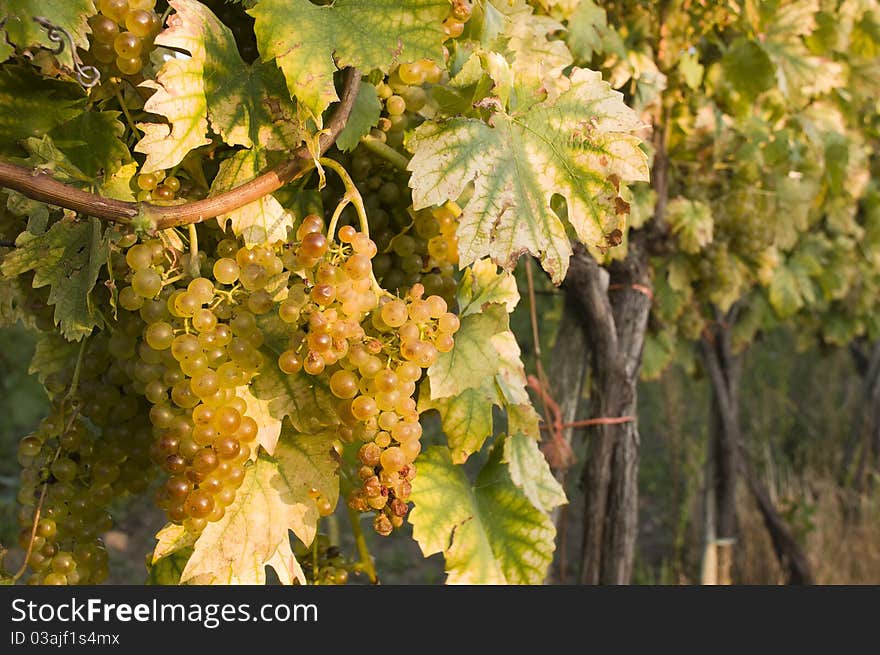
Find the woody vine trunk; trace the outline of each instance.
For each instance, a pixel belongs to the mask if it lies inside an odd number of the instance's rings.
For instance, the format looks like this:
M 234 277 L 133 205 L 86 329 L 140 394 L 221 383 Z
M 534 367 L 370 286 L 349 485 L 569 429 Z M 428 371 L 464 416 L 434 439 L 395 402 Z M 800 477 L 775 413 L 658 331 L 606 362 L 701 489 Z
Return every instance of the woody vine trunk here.
M 639 433 L 637 419 L 637 387 L 641 365 L 641 359 L 651 302 L 649 294 L 650 277 L 643 233 L 632 234 L 626 259 L 604 270 L 582 249 L 576 252 L 564 287 L 567 295 L 576 302 L 582 313 L 582 324 L 587 336 L 592 374 L 590 393 L 591 417 L 633 417 L 632 421 L 611 425 L 592 426 L 587 432 L 587 459 L 582 472 L 581 485 L 585 497 L 580 582 L 586 584 L 627 584 L 632 576 L 637 531 L 638 497 Z

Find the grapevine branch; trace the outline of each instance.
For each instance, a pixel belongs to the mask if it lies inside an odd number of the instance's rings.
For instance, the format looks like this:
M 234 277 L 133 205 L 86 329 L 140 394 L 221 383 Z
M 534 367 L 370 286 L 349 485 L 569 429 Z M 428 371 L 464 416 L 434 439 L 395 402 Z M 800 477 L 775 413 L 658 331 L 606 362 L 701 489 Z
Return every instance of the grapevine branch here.
M 288 160 L 271 168 L 252 180 L 225 192 L 209 198 L 177 205 L 163 206 L 145 202 L 139 203 L 110 199 L 72 187 L 53 178 L 43 169 L 31 169 L 0 161 L 0 186 L 16 191 L 31 199 L 43 202 L 108 221 L 121 224 L 130 224 L 136 219 L 142 219 L 159 229 L 193 224 L 231 212 L 272 193 L 300 176 L 314 165 L 315 157 L 305 145 L 292 152 Z M 361 73 L 352 67 L 346 73 L 339 104 L 320 135 L 318 143 L 319 156 L 324 154 L 335 141 L 347 122 L 360 86 Z

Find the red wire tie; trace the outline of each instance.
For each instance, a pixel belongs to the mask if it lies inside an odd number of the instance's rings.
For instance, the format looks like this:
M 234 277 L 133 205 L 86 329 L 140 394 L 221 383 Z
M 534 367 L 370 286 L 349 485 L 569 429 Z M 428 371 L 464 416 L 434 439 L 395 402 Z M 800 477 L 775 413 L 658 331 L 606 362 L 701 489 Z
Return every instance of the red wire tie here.
M 530 374 L 527 378 L 528 386 L 534 390 L 542 399 L 546 403 L 548 411 L 552 416 L 550 422 L 545 418 L 541 429 L 551 432 L 554 438 L 562 439 L 562 432 L 568 428 L 621 424 L 635 421 L 636 417 L 632 416 L 610 417 L 600 417 L 569 422 L 563 422 L 561 408 L 558 404 L 546 390 L 539 380 Z
M 638 292 L 646 296 L 653 302 L 654 297 L 651 289 L 644 285 L 635 283 L 628 286 Z M 618 290 L 626 288 L 626 285 L 617 283 L 615 284 L 610 284 L 608 288 L 611 290 Z

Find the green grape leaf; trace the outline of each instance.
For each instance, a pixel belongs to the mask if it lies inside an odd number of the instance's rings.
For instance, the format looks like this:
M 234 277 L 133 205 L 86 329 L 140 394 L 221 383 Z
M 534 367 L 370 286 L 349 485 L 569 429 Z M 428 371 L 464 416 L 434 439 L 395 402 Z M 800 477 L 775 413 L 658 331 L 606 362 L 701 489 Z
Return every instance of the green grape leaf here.
M 676 345 L 674 332 L 665 330 L 658 333 L 651 333 L 646 334 L 642 358 L 642 369 L 640 375 L 642 380 L 657 380 L 674 358 Z
M 448 584 L 542 584 L 552 558 L 554 548 L 555 528 L 547 515 L 533 505 L 523 491 L 512 481 L 507 465 L 501 461 L 502 448 L 496 447 L 473 485 L 461 467 L 453 464 L 448 448 L 435 446 L 424 451 L 418 461 L 419 473 L 413 483 L 412 499 L 414 504 L 410 517 L 414 537 L 426 557 L 436 553 L 444 553 Z
M 41 138 L 56 127 L 73 119 L 82 112 L 82 100 L 73 95 L 71 85 L 40 78 L 31 71 L 20 66 L 10 65 L 0 68 L 0 106 L 10 108 L 15 107 L 15 111 L 3 111 L 0 115 L 0 152 L 19 156 L 22 152 L 18 146 L 19 142 L 30 137 Z
M 498 395 L 491 381 L 478 388 L 468 389 L 459 394 L 444 398 L 432 399 L 430 389 L 424 386 L 429 383 L 426 379 L 419 396 L 419 411 L 423 412 L 434 409 L 440 414 L 442 430 L 446 436 L 453 463 L 461 464 L 473 453 L 480 450 L 493 431 L 493 405 L 499 404 Z
M 125 201 L 135 201 L 135 195 L 132 189 L 132 179 L 138 172 L 139 165 L 135 162 L 130 162 L 117 168 L 109 173 L 105 173 L 105 180 L 100 187 L 100 192 L 102 196 Z
M 77 223 L 66 220 L 56 222 L 45 234 L 35 235 L 25 232 L 16 239 L 16 249 L 5 256 L 2 263 L 2 274 L 10 278 L 33 269 L 34 273 L 33 285 L 36 289 L 50 284 L 49 303 L 55 305 L 54 320 L 60 327 L 62 335 L 69 340 L 79 340 L 90 333 L 94 327 L 102 323 L 100 316 L 95 310 L 90 295 L 97 280 L 100 269 L 107 262 L 108 244 L 103 234 L 101 222 L 95 218 Z
M 678 197 L 668 202 L 666 218 L 673 232 L 676 236 L 680 247 L 683 252 L 694 254 L 698 253 L 705 246 L 712 242 L 714 223 L 710 207 L 701 201 Z
M 476 261 L 469 267 L 465 268 L 458 287 L 457 296 L 460 308 L 459 315 L 463 317 L 473 313 L 480 312 L 487 303 L 496 303 L 504 305 L 508 313 L 512 312 L 519 301 L 520 297 L 515 279 L 510 272 L 502 271 L 499 275 L 497 265 L 489 258 Z
M 153 562 L 148 568 L 148 575 L 146 584 L 150 585 L 171 586 L 176 586 L 181 584 L 181 576 L 192 553 L 192 547 L 186 547 Z
M 565 36 L 568 45 L 576 59 L 580 62 L 587 62 L 597 53 L 601 50 L 604 38 L 604 34 L 607 30 L 607 18 L 605 9 L 598 6 L 591 0 L 582 0 L 577 7 L 568 22 L 568 30 Z
M 287 240 L 287 229 L 293 226 L 294 218 L 278 201 L 272 194 L 268 194 L 240 208 L 218 217 L 218 222 L 224 227 L 229 224 L 234 233 L 242 237 L 248 246 Z M 266 161 L 261 150 L 240 150 L 222 162 L 211 187 L 211 194 L 216 195 L 242 184 L 258 176 Z
M 521 254 L 528 252 L 537 257 L 557 285 L 564 278 L 572 250 L 565 226 L 550 204 L 555 193 L 566 199 L 568 221 L 581 241 L 594 248 L 607 248 L 609 234 L 622 228 L 629 205 L 619 197 L 619 181 L 648 179 L 647 158 L 632 132 L 642 125 L 636 114 L 623 103 L 622 95 L 603 82 L 600 73 L 579 69 L 572 74 L 570 89 L 555 99 L 549 99 L 518 115 L 494 114 L 491 125 L 475 119 L 457 118 L 439 123 L 428 121 L 415 130 L 407 145 L 414 154 L 409 166 L 414 207 L 419 209 L 458 199 L 471 182 L 475 188 L 463 211 L 458 230 L 460 263 L 464 266 L 487 255 L 504 268 L 512 268 Z
M 78 186 L 89 183 L 91 179 L 75 165 L 70 161 L 66 154 L 57 148 L 51 137 L 45 135 L 40 138 L 31 137 L 22 141 L 21 146 L 29 155 L 26 161 L 29 168 L 50 171 L 53 177 L 61 181 L 71 183 Z
M 775 271 L 769 287 L 768 293 L 770 304 L 780 318 L 790 317 L 804 305 L 797 278 L 790 268 L 786 266 L 778 266 Z
M 738 38 L 731 45 L 722 59 L 722 66 L 726 78 L 733 88 L 751 101 L 761 93 L 771 88 L 775 82 L 775 72 L 773 64 L 767 54 L 759 45 L 752 41 L 744 38 Z
M 367 82 L 362 82 L 350 115 L 345 126 L 336 141 L 336 146 L 345 153 L 354 149 L 360 142 L 361 137 L 369 134 L 370 130 L 377 125 L 382 108 L 375 86 Z
M 705 69 L 703 65 L 699 63 L 699 54 L 696 51 L 692 52 L 685 52 L 679 57 L 678 68 L 686 85 L 693 90 L 697 90 L 700 86 L 702 82 Z
M 164 62 L 155 82 L 149 81 L 143 84 L 157 90 L 145 105 L 145 110 L 167 117 L 169 124 L 151 123 L 140 125 L 145 134 L 135 149 L 147 155 L 144 172 L 168 168 L 179 163 L 193 149 L 211 142 L 206 136 L 209 125 L 228 145 L 277 150 L 291 150 L 303 141 L 305 133 L 285 86 L 284 79 L 276 67 L 258 62 L 249 66 L 239 57 L 233 34 L 208 8 L 195 0 L 171 0 L 170 5 L 177 11 L 168 19 L 168 27 L 156 40 L 157 44 L 188 51 L 191 56 L 185 59 L 175 58 Z
M 307 545 L 315 538 L 319 510 L 309 492 L 314 487 L 334 504 L 338 497 L 338 481 L 336 477 L 336 463 L 330 455 L 330 437 L 326 435 L 311 435 L 285 434 L 279 443 L 274 457 L 263 453 L 247 470 L 244 481 L 222 519 L 208 524 L 195 543 L 193 552 L 181 576 L 181 582 L 196 579 L 203 583 L 220 584 L 265 584 L 265 566 L 272 566 L 283 584 L 292 584 L 295 579 L 305 584 L 305 577 L 291 550 L 289 534 L 291 530 Z
M 34 21 L 34 17 L 40 16 L 46 18 L 50 23 L 67 31 L 73 39 L 75 46 L 88 51 L 89 45 L 87 36 L 90 31 L 87 18 L 97 13 L 93 0 L 69 0 L 50 2 L 43 0 L 0 0 L 0 17 L 6 20 L 0 32 L 0 44 L 14 46 L 20 49 L 36 46 L 54 50 L 57 44 L 48 39 L 48 31 Z M 67 47 L 58 55 L 59 61 L 69 69 L 73 69 L 73 61 L 70 49 Z M 10 55 L 9 50 L 0 50 L 0 62 Z
M 540 449 L 536 440 L 521 434 L 513 434 L 504 440 L 502 461 L 508 465 L 511 481 L 521 489 L 532 505 L 549 513 L 556 507 L 568 502 L 563 488 L 553 475 L 546 459 Z
M 87 111 L 80 114 L 73 119 L 53 129 L 50 134 L 55 145 L 66 155 L 70 162 L 91 178 L 95 179 L 102 176 L 106 179 L 122 165 L 131 161 L 129 149 L 121 139 L 126 129 L 119 119 L 120 113 L 113 111 Z
M 7 208 L 14 215 L 27 218 L 27 222 L 26 231 L 32 234 L 43 234 L 48 228 L 48 223 L 50 215 L 50 210 L 49 205 L 35 200 L 30 199 L 16 192 L 8 191 Z M 19 232 L 17 226 L 15 232 Z
M 336 401 L 325 382 L 303 372 L 291 375 L 282 372 L 275 363 L 279 353 L 264 351 L 270 363 L 262 369 L 251 384 L 251 391 L 256 398 L 262 401 L 268 401 L 269 413 L 277 419 L 289 417 L 294 428 L 302 432 L 311 434 L 339 423 L 336 412 Z
M 485 307 L 483 312 L 465 316 L 461 321 L 461 327 L 455 335 L 455 344 L 452 350 L 446 353 L 441 353 L 437 360 L 428 370 L 433 399 L 443 398 L 460 394 L 466 390 L 480 387 L 487 378 L 492 378 L 500 369 L 499 355 L 490 338 L 507 329 L 508 317 L 503 306 L 492 304 Z
M 78 345 L 65 339 L 59 334 L 52 332 L 38 332 L 36 339 L 35 350 L 27 373 L 37 376 L 40 382 L 44 382 L 47 376 L 66 370 L 70 370 L 75 363 L 79 347 Z
M 427 58 L 442 61 L 441 45 L 444 37 L 440 25 L 450 10 L 448 0 L 337 0 L 329 5 L 318 6 L 306 0 L 262 0 L 249 12 L 255 19 L 255 30 L 259 50 L 264 61 L 275 59 L 285 76 L 290 93 L 317 118 L 330 104 L 338 99 L 333 80 L 334 71 L 350 65 L 365 71 L 378 69 L 387 74 L 393 64 Z

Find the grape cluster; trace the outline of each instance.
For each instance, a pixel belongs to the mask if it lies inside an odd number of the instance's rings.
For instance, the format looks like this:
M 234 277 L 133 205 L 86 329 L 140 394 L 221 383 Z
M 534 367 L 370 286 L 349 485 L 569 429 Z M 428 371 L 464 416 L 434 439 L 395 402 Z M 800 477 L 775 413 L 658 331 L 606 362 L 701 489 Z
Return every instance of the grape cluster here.
M 452 0 L 452 4 L 449 15 L 444 22 L 442 26 L 445 35 L 449 38 L 456 38 L 462 34 L 464 30 L 464 24 L 470 20 L 472 14 L 473 6 L 472 0 Z
M 153 11 L 157 0 L 99 0 L 99 13 L 89 19 L 91 33 L 90 54 L 98 63 L 111 66 L 114 71 L 124 75 L 134 75 L 140 72 L 161 26 L 160 17 Z
M 289 347 L 278 357 L 278 368 L 289 376 L 301 373 L 324 378 L 337 402 L 337 414 L 341 424 L 337 433 L 342 443 L 360 443 L 358 454 L 362 487 L 349 498 L 349 506 L 361 512 L 375 511 L 374 528 L 385 536 L 403 523 L 415 470 L 414 461 L 420 450 L 421 427 L 414 394 L 423 370 L 433 364 L 441 352 L 451 351 L 459 322 L 441 297 L 433 295 L 423 299 L 424 287 L 418 283 L 401 299 L 380 290 L 372 279 L 371 259 L 377 254 L 376 244 L 365 234 L 343 225 L 338 234 L 339 244 L 332 246 L 323 232 L 323 220 L 314 214 L 304 219 L 284 263 L 299 274 L 288 287 L 287 298 L 278 305 L 278 317 L 292 326 Z
M 137 316 L 143 331 L 127 345 L 137 352 L 135 391 L 143 394 L 152 406 L 148 415 L 155 431 L 150 455 L 169 477 L 157 493 L 157 501 L 172 522 L 183 524 L 190 532 L 198 534 L 208 522 L 221 519 L 244 478 L 244 464 L 249 460 L 258 429 L 257 421 L 246 415 L 246 402 L 236 395 L 236 388 L 248 384 L 263 361 L 258 349 L 263 339 L 252 312 L 254 293 L 245 307 L 234 306 L 224 286 L 248 281 L 248 264 L 264 263 L 280 270 L 281 261 L 266 249 L 239 249 L 235 241 L 223 240 L 217 246 L 218 258 L 214 266 L 216 283 L 205 277 L 197 277 L 185 283 L 174 262 L 159 240 L 134 245 L 125 253 L 129 285 L 119 290 L 119 306 Z M 240 263 L 225 256 L 234 254 L 244 267 L 239 276 Z
M 96 459 L 97 442 L 82 420 L 59 412 L 44 419 L 37 430 L 19 441 L 18 458 L 22 468 L 19 496 L 19 544 L 28 554 L 27 564 L 33 574 L 27 581 L 31 584 L 63 585 L 98 583 L 107 577 L 107 555 L 99 537 L 112 527 L 112 519 L 104 507 L 116 496 L 112 485 L 120 474 L 118 465 L 102 458 Z
M 455 274 L 458 261 L 458 243 L 456 235 L 460 210 L 452 204 L 413 212 L 408 188 L 397 172 L 387 170 L 379 173 L 373 172 L 373 178 L 385 174 L 385 181 L 380 184 L 376 192 L 368 194 L 364 201 L 370 216 L 370 222 L 377 253 L 372 262 L 374 275 L 384 288 L 395 293 L 405 293 L 412 285 L 419 283 L 424 286 L 428 295 L 440 295 L 449 305 L 453 302 L 457 285 Z M 359 158 L 371 159 L 369 154 L 357 151 L 352 159 L 353 167 L 357 171 Z M 371 181 L 354 177 L 356 181 L 368 187 L 372 186 Z
M 178 177 L 171 175 L 166 177 L 165 172 L 160 170 L 155 172 L 139 174 L 136 179 L 137 193 L 137 197 L 138 201 L 157 202 L 155 201 L 165 202 L 173 200 L 181 188 L 181 182 Z
M 149 457 L 151 433 L 146 420 L 147 404 L 133 394 L 134 360 L 124 345 L 132 331 L 132 324 L 121 323 L 110 337 L 101 332 L 92 336 L 83 343 L 76 360 L 47 375 L 44 384 L 54 409 L 35 432 L 22 438 L 17 454 L 22 468 L 19 496 L 20 545 L 29 555 L 27 563 L 34 574 L 29 580 L 36 584 L 98 583 L 107 576 L 107 558 L 100 538 L 113 524 L 106 507 L 114 498 L 146 491 L 154 473 Z M 28 308 L 41 324 L 47 306 L 40 296 L 28 294 Z M 44 330 L 53 330 L 50 310 Z
M 348 563 L 337 546 L 332 545 L 327 535 L 319 533 L 310 547 L 306 547 L 298 540 L 294 548 L 294 553 L 297 559 L 301 564 L 308 583 L 315 585 L 345 585 L 348 581 L 350 573 L 354 568 L 354 564 Z

